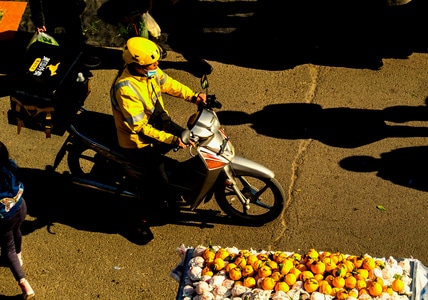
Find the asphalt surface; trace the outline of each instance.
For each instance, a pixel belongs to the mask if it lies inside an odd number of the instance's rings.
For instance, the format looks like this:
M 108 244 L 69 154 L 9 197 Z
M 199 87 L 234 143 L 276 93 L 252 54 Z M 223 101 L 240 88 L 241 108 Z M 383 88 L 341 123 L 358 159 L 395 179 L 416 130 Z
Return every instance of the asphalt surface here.
M 334 24 L 332 18 L 317 16 L 318 26 L 313 18 L 300 19 L 305 9 L 293 6 L 286 11 L 294 20 L 284 18 L 285 23 L 302 20 L 294 26 L 296 32 L 279 30 L 269 33 L 273 47 L 249 38 L 255 2 L 205 2 L 213 16 L 225 23 L 211 23 L 199 44 L 195 41 L 196 53 L 207 59 L 213 67 L 209 89 L 224 105 L 218 114 L 239 155 L 252 159 L 272 169 L 286 192 L 286 210 L 277 220 L 261 227 L 241 226 L 218 216 L 215 202 L 202 206 L 197 214 L 182 213 L 175 222 L 161 218 L 152 228 L 156 240 L 146 245 L 139 245 L 128 238 L 121 228 L 137 205 L 133 202 L 67 184 L 68 167 L 64 159 L 54 174 L 48 170 L 67 135 L 46 139 L 43 133 L 24 128 L 18 136 L 15 126 L 8 125 L 6 114 L 9 108 L 7 77 L 1 77 L 2 88 L 0 129 L 1 138 L 20 167 L 26 187 L 25 198 L 28 205 L 28 217 L 23 226 L 24 238 L 23 258 L 25 272 L 39 299 L 175 299 L 178 285 L 168 274 L 180 260 L 176 250 L 181 244 L 193 247 L 210 244 L 245 249 L 303 251 L 313 248 L 323 251 L 339 251 L 350 254 L 369 254 L 376 257 L 413 257 L 428 265 L 427 238 L 428 234 L 427 165 L 428 108 L 426 102 L 428 91 L 428 56 L 422 28 L 416 26 L 411 34 L 413 43 L 404 47 L 394 47 L 390 44 L 404 37 L 386 30 L 382 36 L 384 41 L 378 48 L 368 47 L 376 39 L 368 38 L 349 47 L 358 37 L 354 24 L 343 39 L 318 29 Z M 91 92 L 84 104 L 87 109 L 110 114 L 109 87 L 121 63 L 119 49 L 96 45 L 103 39 L 96 33 L 89 43 L 95 47 L 103 61 L 100 67 L 92 71 Z M 171 41 L 167 57 L 160 65 L 168 74 L 195 89 L 199 89 L 198 68 L 184 57 L 189 57 L 188 48 L 174 48 Z M 20 291 L 8 269 L 0 267 L 0 299 L 19 299 Z M 168 97 L 167 104 L 176 121 L 184 124 L 194 109 L 187 103 Z M 273 43 L 283 34 L 288 37 L 285 47 Z M 381 58 L 384 66 L 378 71 L 371 68 Z M 412 25 L 420 24 L 417 12 L 412 18 Z M 317 44 L 311 34 L 316 31 L 319 38 Z M 261 37 L 260 31 L 252 31 L 256 36 Z M 19 52 L 8 52 L 10 58 Z M 295 37 L 305 44 L 296 43 Z

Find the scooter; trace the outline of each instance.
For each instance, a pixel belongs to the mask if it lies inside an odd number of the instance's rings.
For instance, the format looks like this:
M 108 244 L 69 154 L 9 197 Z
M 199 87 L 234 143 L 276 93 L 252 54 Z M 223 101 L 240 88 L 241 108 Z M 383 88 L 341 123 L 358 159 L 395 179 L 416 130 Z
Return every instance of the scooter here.
M 220 109 L 222 106 L 215 96 L 208 94 L 208 80 L 205 74 L 201 79 L 201 87 L 206 90 L 207 102 L 199 105 L 196 113 L 191 115 L 181 136 L 183 142 L 188 145 L 190 157 L 182 161 L 172 158 L 167 159 L 166 168 L 171 188 L 179 193 L 190 211 L 194 211 L 202 202 L 206 203 L 214 198 L 223 212 L 241 223 L 260 225 L 273 221 L 283 212 L 285 201 L 285 194 L 273 171 L 258 163 L 237 155 L 229 137 L 222 127 L 214 109 Z M 144 188 L 141 184 L 148 175 L 142 167 L 135 164 L 122 154 L 118 145 L 113 116 L 87 110 L 82 108 L 67 130 L 69 134 L 58 153 L 53 166 L 55 170 L 66 155 L 69 169 L 74 183 L 83 186 L 138 199 L 143 197 L 141 193 Z M 190 141 L 197 146 L 192 147 Z

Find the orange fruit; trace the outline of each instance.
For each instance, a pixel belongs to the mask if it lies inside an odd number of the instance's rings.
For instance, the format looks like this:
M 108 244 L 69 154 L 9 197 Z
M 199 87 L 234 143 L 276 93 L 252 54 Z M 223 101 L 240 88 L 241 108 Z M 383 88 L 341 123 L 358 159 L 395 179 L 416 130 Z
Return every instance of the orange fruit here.
M 345 266 L 339 264 L 336 268 L 332 270 L 331 274 L 336 277 L 344 277 L 347 273 L 346 267 L 343 267 Z
M 254 261 L 252 265 L 255 271 L 257 272 L 259 268 L 261 268 L 264 264 L 264 262 L 258 259 L 255 261 Z
M 268 260 L 266 263 L 266 265 L 270 267 L 273 270 L 278 270 L 279 267 L 277 263 L 276 262 L 272 260 Z
M 277 271 L 274 271 L 270 277 L 272 277 L 276 282 L 281 281 L 281 280 L 283 276 L 282 274 L 281 276 L 281 273 Z
M 351 260 L 353 263 L 356 269 L 361 268 L 361 267 L 363 263 L 364 258 L 361 256 L 353 256 L 352 260 Z
M 324 279 L 324 275 L 322 274 L 314 274 L 314 278 L 319 282 Z
M 337 264 L 330 260 L 330 261 L 325 262 L 325 271 L 328 272 L 332 272 L 333 270 L 337 268 Z
M 228 263 L 227 265 L 226 263 L 225 270 L 227 272 L 228 272 L 232 269 L 237 267 L 238 266 L 234 263 Z
M 344 254 L 340 252 L 335 252 L 337 253 L 332 253 L 330 256 L 330 257 L 334 263 L 338 264 L 338 263 L 342 262 L 342 261 L 345 257 L 345 255 Z
M 304 289 L 309 293 L 316 292 L 319 286 L 319 285 L 318 281 L 313 278 L 309 278 L 304 281 Z
M 294 265 L 292 260 L 290 259 L 285 259 L 279 266 L 279 270 L 281 274 L 286 275 L 292 269 Z
M 267 277 L 271 275 L 272 273 L 272 269 L 269 267 L 265 265 L 264 265 L 258 269 L 257 273 L 259 277 Z
M 313 260 L 318 260 L 319 254 L 315 249 L 311 248 L 311 250 L 310 248 L 306 254 L 306 256 L 312 259 Z
M 297 266 L 297 267 L 301 272 L 309 270 L 306 266 L 305 264 L 301 263 L 300 262 Z
M 315 274 L 322 274 L 324 273 L 326 268 L 325 263 L 320 260 L 316 261 L 317 262 L 312 263 L 310 267 L 312 272 Z
M 273 290 L 276 284 L 276 281 L 271 277 L 265 277 L 261 282 L 261 284 L 260 285 L 263 290 Z
M 323 294 L 328 295 L 332 295 L 332 290 L 333 292 L 332 286 L 326 281 L 321 281 L 319 284 L 319 286 L 318 291 Z
M 214 271 L 218 271 L 222 270 L 225 266 L 225 261 L 221 258 L 215 258 L 213 264 L 213 269 Z
M 383 290 L 382 285 L 377 282 L 370 282 L 368 285 L 368 290 L 369 294 L 373 297 L 377 297 L 377 296 L 381 295 Z
M 331 275 L 327 275 L 324 279 L 325 280 L 331 285 L 332 285 L 332 282 L 334 278 L 334 276 L 330 274 Z
M 250 288 L 252 288 L 256 286 L 256 281 L 254 277 L 246 277 L 245 279 L 244 277 L 243 284 L 244 286 Z
M 296 282 L 297 281 L 297 277 L 296 275 L 292 273 L 289 273 L 285 275 L 284 280 L 289 286 L 293 286 Z
M 301 281 L 305 281 L 310 278 L 314 278 L 314 274 L 310 271 L 303 271 L 302 273 L 301 271 L 300 277 Z
M 346 278 L 345 279 L 345 287 L 349 289 L 352 289 L 356 287 L 357 279 L 355 277 L 351 276 L 350 276 Z
M 384 282 L 382 278 L 380 277 L 374 277 L 376 278 L 372 281 L 374 281 L 378 283 L 383 287 L 384 286 Z
M 204 267 L 202 270 L 201 274 L 203 275 L 210 276 L 212 277 L 214 274 L 212 270 L 210 270 L 212 269 L 208 267 Z
M 291 268 L 289 272 L 286 274 L 290 274 L 290 273 L 294 275 L 295 275 L 296 278 L 299 278 L 299 276 L 301 273 L 302 272 L 298 269 L 294 267 L 292 268 Z
M 269 259 L 268 254 L 264 253 L 259 253 L 257 256 L 259 260 L 266 261 Z
M 383 261 L 379 260 L 375 260 L 376 267 L 380 268 L 381 270 L 385 268 L 385 263 Z
M 359 294 L 358 295 L 360 296 L 364 294 L 370 295 L 369 294 L 369 293 L 367 289 L 368 288 L 364 288 L 360 290 L 359 289 Z
M 334 277 L 332 281 L 332 285 L 335 287 L 339 288 L 343 288 L 345 285 L 345 279 L 343 277 L 337 276 L 339 277 Z
M 362 267 L 367 270 L 371 271 L 372 270 L 376 267 L 376 264 L 374 259 L 370 257 L 365 257 L 363 261 Z
M 309 257 L 306 257 L 305 264 L 309 271 L 311 268 L 312 263 L 316 262 L 317 261 Z
M 358 290 L 354 289 L 352 289 L 348 291 L 348 293 L 349 297 L 358 298 Z
M 365 289 L 367 286 L 367 284 L 365 280 L 359 279 L 358 279 L 356 283 L 355 289 L 356 288 L 358 290 Z
M 358 269 L 356 270 L 356 274 L 355 276 L 357 279 L 364 280 L 368 279 L 369 274 L 368 270 L 364 269 Z
M 242 276 L 245 277 L 253 277 L 255 274 L 254 268 L 250 265 L 246 265 L 243 269 L 242 272 Z
M 346 260 L 346 259 L 342 261 L 342 263 L 346 268 L 348 273 L 352 272 L 354 270 L 355 266 L 352 261 L 348 260 Z
M 345 289 L 341 289 L 336 292 L 336 299 L 340 300 L 344 300 L 348 298 L 349 296 L 349 294 L 347 290 Z
M 210 266 L 211 265 L 213 264 L 215 257 L 215 252 L 209 248 L 208 248 L 204 251 L 203 256 L 203 257 L 205 260 L 206 265 Z
M 246 258 L 243 256 L 240 256 L 236 257 L 234 262 L 237 266 L 242 268 L 246 266 L 247 262 L 246 263 Z
M 258 259 L 256 255 L 254 254 L 250 254 L 247 258 L 247 264 L 254 265 L 252 264 L 258 260 Z
M 286 293 L 287 292 L 290 290 L 290 286 L 285 282 L 277 282 L 274 288 L 276 292 L 277 291 L 282 291 Z
M 392 287 L 384 286 L 383 288 L 383 292 L 385 292 L 389 294 L 391 296 L 393 295 L 394 291 Z
M 240 268 L 238 267 L 236 267 L 232 269 L 228 272 L 229 278 L 235 281 L 240 280 L 242 276 L 242 273 Z
M 273 258 L 275 262 L 280 264 L 281 263 L 288 257 L 286 253 L 279 251 L 280 252 L 275 252 L 273 256 Z
M 319 259 L 324 260 L 325 258 L 329 258 L 331 254 L 331 252 L 325 251 L 321 253 L 319 253 Z
M 220 250 L 219 248 L 215 254 L 216 259 L 217 258 L 220 258 L 224 260 L 229 256 L 229 252 L 224 248 L 220 248 Z
M 397 292 L 401 292 L 403 291 L 405 286 L 403 281 L 401 280 L 403 279 L 396 278 L 392 283 L 391 288 L 392 286 L 393 291 Z
M 301 254 L 296 253 L 292 253 L 288 258 L 292 260 L 295 264 L 299 264 L 301 260 L 302 259 Z

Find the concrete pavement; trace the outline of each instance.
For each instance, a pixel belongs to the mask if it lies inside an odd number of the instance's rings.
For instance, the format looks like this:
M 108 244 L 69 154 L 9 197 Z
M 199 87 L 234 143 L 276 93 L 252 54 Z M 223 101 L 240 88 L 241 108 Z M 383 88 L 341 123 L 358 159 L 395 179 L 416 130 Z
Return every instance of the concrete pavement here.
M 211 86 L 209 92 L 214 93 L 224 106 L 219 115 L 239 154 L 271 167 L 287 193 L 287 210 L 278 220 L 261 227 L 245 227 L 229 223 L 215 213 L 218 209 L 214 202 L 201 208 L 205 213 L 181 215 L 179 222 L 160 221 L 153 229 L 156 240 L 145 246 L 136 245 L 121 232 L 121 227 L 136 204 L 123 199 L 119 201 L 105 194 L 68 185 L 66 160 L 54 174 L 47 171 L 66 136 L 55 136 L 46 140 L 44 134 L 25 129 L 18 136 L 15 127 L 7 124 L 6 114 L 9 105 L 7 96 L 0 98 L 1 112 L 1 137 L 20 166 L 27 186 L 28 218 L 24 225 L 24 267 L 39 299 L 175 299 L 178 285 L 168 274 L 180 259 L 174 250 L 183 243 L 188 246 L 207 245 L 211 242 L 216 245 L 270 250 L 305 251 L 310 248 L 354 254 L 368 254 L 378 257 L 415 257 L 428 266 L 427 246 L 428 226 L 427 213 L 426 138 L 428 134 L 428 116 L 425 101 L 428 94 L 428 53 L 414 49 L 408 58 L 383 57 L 384 67 L 376 72 L 345 60 L 340 63 L 298 63 L 290 67 L 282 53 L 274 56 L 266 55 L 266 64 L 251 65 L 251 57 L 235 62 L 223 51 L 220 59 L 208 59 L 215 69 L 209 78 Z M 108 91 L 116 72 L 115 62 L 93 70 L 92 91 L 84 105 L 89 109 L 110 114 Z M 195 89 L 199 89 L 199 79 L 187 70 L 188 63 L 181 52 L 170 50 L 167 58 L 160 66 L 169 74 Z M 0 298 L 13 299 L 20 293 L 8 268 L 0 268 Z M 184 123 L 194 109 L 187 104 L 168 97 L 167 103 L 176 121 Z M 106 50 L 107 57 L 117 58 L 117 49 Z M 385 212 L 377 209 L 378 204 L 386 208 Z

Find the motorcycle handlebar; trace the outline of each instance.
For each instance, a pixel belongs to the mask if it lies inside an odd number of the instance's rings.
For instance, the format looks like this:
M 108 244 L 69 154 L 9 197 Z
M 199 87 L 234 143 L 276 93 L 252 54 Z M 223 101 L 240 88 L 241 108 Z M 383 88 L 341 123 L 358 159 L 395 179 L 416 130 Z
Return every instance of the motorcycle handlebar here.
M 203 110 L 201 109 L 206 108 L 210 109 L 213 108 L 221 109 L 222 105 L 218 100 L 217 100 L 215 95 L 208 95 L 207 94 L 206 103 L 200 103 L 199 106 L 199 110 Z

